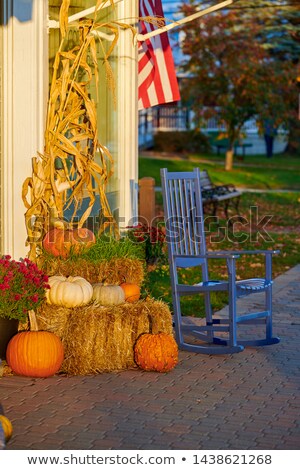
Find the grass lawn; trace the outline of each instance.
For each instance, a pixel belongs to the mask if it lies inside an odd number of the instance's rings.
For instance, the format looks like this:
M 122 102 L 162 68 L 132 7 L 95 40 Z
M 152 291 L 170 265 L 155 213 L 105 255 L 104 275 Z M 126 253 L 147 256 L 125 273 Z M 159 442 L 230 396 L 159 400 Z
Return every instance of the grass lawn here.
M 264 156 L 247 156 L 244 161 L 235 160 L 233 170 L 229 172 L 224 170 L 224 156 L 192 156 L 181 159 L 174 159 L 174 157 L 170 156 L 163 159 L 143 157 L 143 152 L 139 159 L 139 177 L 151 176 L 155 179 L 156 185 L 160 186 L 160 168 L 166 167 L 170 171 L 189 171 L 196 167 L 208 171 L 214 184 L 234 184 L 239 187 L 244 188 L 269 189 L 285 189 L 300 190 L 300 157 L 292 157 L 288 155 L 275 156 L 271 159 L 268 159 Z
M 218 224 L 214 223 L 210 216 L 206 215 L 207 244 L 209 250 L 244 249 L 280 249 L 280 254 L 273 257 L 273 275 L 276 277 L 300 262 L 300 158 L 291 157 L 287 155 L 276 156 L 270 161 L 264 157 L 247 157 L 243 162 L 239 161 L 232 172 L 226 172 L 220 162 L 222 157 L 195 156 L 181 160 L 149 158 L 140 158 L 140 177 L 151 176 L 155 178 L 156 184 L 160 186 L 159 169 L 166 166 L 170 171 L 179 171 L 188 170 L 198 166 L 202 169 L 207 169 L 213 181 L 217 184 L 232 183 L 241 188 L 272 189 L 291 189 L 291 192 L 279 192 L 263 193 L 243 192 L 240 203 L 240 212 L 243 217 L 243 223 L 236 223 L 233 228 L 228 225 L 221 210 L 218 211 Z M 168 262 L 165 260 L 154 266 L 149 266 L 149 273 L 145 288 L 148 293 L 154 297 L 164 300 L 172 307 Z M 237 278 L 258 277 L 264 275 L 264 260 L 261 255 L 240 257 L 237 266 Z M 203 316 L 204 310 L 203 300 L 200 296 L 182 297 L 182 305 L 184 314 L 194 316 Z M 211 278 L 226 278 L 226 267 L 221 260 L 210 260 L 210 266 Z M 218 310 L 227 304 L 227 296 L 222 293 L 218 294 L 214 293 L 212 297 L 213 310 Z M 199 277 L 199 272 L 194 268 L 183 271 L 183 281 L 196 282 Z M 161 194 L 157 192 L 157 214 L 163 216 L 161 201 Z M 205 162 L 210 158 L 209 163 Z

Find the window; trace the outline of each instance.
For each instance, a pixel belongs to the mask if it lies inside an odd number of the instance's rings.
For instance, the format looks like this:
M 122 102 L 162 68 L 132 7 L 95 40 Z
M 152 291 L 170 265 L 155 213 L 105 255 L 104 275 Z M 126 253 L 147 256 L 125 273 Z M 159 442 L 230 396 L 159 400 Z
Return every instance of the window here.
M 117 95 L 115 105 L 114 102 L 114 96 L 111 89 L 109 89 L 109 81 L 106 75 L 105 68 L 103 65 L 103 56 L 108 50 L 111 45 L 111 41 L 106 39 L 101 39 L 101 42 L 96 40 L 97 50 L 99 81 L 98 90 L 96 90 L 96 83 L 93 78 L 89 88 L 89 95 L 97 104 L 98 139 L 101 144 L 107 147 L 112 156 L 113 166 L 108 161 L 108 166 L 113 168 L 113 173 L 108 182 L 106 189 L 106 194 L 111 208 L 116 218 L 118 218 L 120 203 L 119 199 L 121 174 L 120 173 L 120 149 L 121 141 L 119 137 L 119 123 L 120 119 L 119 114 L 120 110 L 119 101 L 123 98 Z M 54 58 L 60 44 L 60 32 L 58 28 L 51 28 L 49 36 L 49 87 L 52 78 Z M 71 0 L 69 11 L 69 16 L 73 15 L 89 8 L 95 6 L 95 0 Z M 112 77 L 116 85 L 119 75 L 119 45 L 118 43 L 109 58 L 112 71 Z M 66 50 L 69 50 L 79 44 L 79 31 L 77 26 L 74 22 L 74 26 L 68 29 L 66 45 Z M 108 22 L 117 19 L 118 10 L 111 7 L 103 9 L 98 15 L 97 21 L 102 22 Z M 50 19 L 58 20 L 59 16 L 60 0 L 49 0 L 49 15 Z M 97 217 L 100 208 L 98 203 L 94 205 L 92 216 Z M 109 28 L 102 30 L 107 36 L 113 38 L 112 33 Z M 100 155 L 96 156 L 96 162 L 100 164 Z M 93 18 L 95 14 L 91 14 L 86 18 Z

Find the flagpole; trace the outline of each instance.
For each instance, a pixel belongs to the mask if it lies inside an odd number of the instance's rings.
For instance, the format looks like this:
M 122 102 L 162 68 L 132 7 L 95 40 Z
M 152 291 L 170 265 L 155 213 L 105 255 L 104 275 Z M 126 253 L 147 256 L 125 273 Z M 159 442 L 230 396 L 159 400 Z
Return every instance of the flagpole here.
M 100 4 L 100 5 L 96 11 L 96 6 L 91 7 L 87 9 L 83 10 L 68 17 L 68 23 L 72 23 L 96 12 L 98 13 L 102 10 L 106 8 L 122 1 L 124 0 L 114 0 L 114 3 L 111 2 L 111 0 L 106 0 L 105 3 Z M 58 29 L 59 27 L 59 21 L 49 19 L 48 22 L 48 28 Z
M 150 38 L 161 34 L 172 29 L 181 25 L 192 21 L 200 17 L 225 7 L 233 3 L 234 0 L 227 0 L 208 8 L 200 11 L 194 14 L 184 18 L 180 20 L 169 24 L 160 28 L 154 30 L 146 34 L 136 34 L 136 41 L 144 41 Z
M 181 25 L 192 21 L 200 17 L 223 8 L 232 4 L 235 0 L 226 0 L 216 5 L 200 11 L 194 14 L 184 18 L 178 21 L 173 22 L 167 25 L 160 28 L 154 30 L 146 34 L 137 34 L 135 37 L 135 41 L 144 41 L 152 37 L 154 37 Z M 68 18 L 68 23 L 71 23 L 86 16 L 95 12 L 96 8 L 95 6 L 90 8 L 73 15 Z M 48 19 L 48 28 L 59 28 L 59 22 L 54 20 Z M 111 2 L 108 0 L 103 4 L 101 5 L 101 9 L 110 6 Z M 114 3 L 118 3 L 124 0 L 115 0 Z

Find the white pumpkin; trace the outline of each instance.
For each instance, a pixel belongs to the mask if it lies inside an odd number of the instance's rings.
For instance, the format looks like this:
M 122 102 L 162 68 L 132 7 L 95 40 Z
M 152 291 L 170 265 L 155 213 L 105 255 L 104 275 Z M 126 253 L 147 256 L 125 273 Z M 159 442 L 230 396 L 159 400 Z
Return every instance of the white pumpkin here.
M 124 291 L 120 286 L 116 285 L 106 285 L 99 283 L 93 285 L 93 298 L 98 304 L 107 306 L 112 305 L 117 305 L 125 302 L 125 295 Z
M 89 303 L 92 299 L 93 293 L 93 288 L 91 284 L 85 279 L 79 276 L 70 277 L 58 276 L 50 276 L 48 282 L 50 286 L 50 289 L 46 291 L 46 299 L 47 303 L 55 305 L 64 306 L 68 308 L 76 307 L 85 305 Z

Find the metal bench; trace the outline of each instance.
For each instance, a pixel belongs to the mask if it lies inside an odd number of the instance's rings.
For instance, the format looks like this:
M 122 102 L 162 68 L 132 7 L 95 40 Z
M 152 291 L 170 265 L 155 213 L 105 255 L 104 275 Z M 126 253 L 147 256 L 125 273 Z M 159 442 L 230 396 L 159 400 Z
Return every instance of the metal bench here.
M 229 142 L 228 138 L 219 139 L 214 135 L 209 137 L 209 141 L 211 146 L 216 148 L 217 150 L 217 155 L 220 155 L 222 150 L 226 152 L 229 148 Z M 252 143 L 248 143 L 237 141 L 234 144 L 234 150 L 236 154 L 239 148 L 243 149 L 242 150 L 242 156 L 245 157 L 246 153 L 246 149 L 250 148 L 254 145 Z
M 242 156 L 245 157 L 247 148 L 250 148 L 254 145 L 251 143 L 243 143 L 239 144 L 236 144 L 235 143 L 234 148 L 236 154 L 237 149 L 240 148 L 242 149 Z M 222 149 L 226 151 L 227 149 L 228 151 L 228 145 L 216 142 L 215 142 L 211 145 L 214 145 L 217 149 L 217 154 L 220 155 Z
M 212 215 L 216 215 L 218 207 L 221 204 L 223 208 L 225 215 L 227 219 L 229 218 L 228 209 L 231 202 L 234 207 L 238 216 L 241 217 L 239 213 L 239 204 L 240 200 L 241 192 L 237 190 L 233 184 L 221 185 L 215 185 L 211 180 L 207 170 L 201 170 L 200 173 L 200 178 L 202 201 L 204 209 L 208 207 L 212 209 Z

